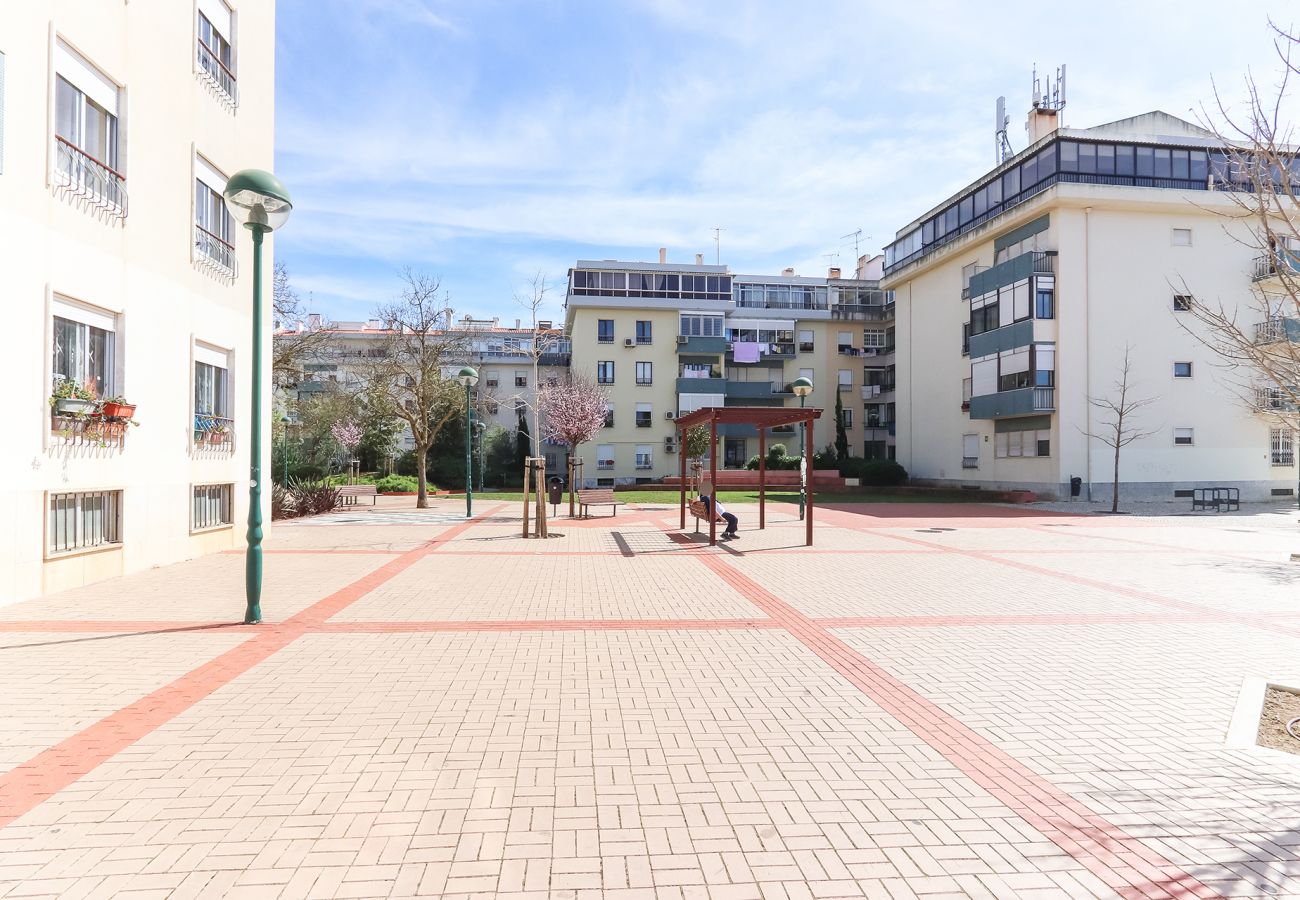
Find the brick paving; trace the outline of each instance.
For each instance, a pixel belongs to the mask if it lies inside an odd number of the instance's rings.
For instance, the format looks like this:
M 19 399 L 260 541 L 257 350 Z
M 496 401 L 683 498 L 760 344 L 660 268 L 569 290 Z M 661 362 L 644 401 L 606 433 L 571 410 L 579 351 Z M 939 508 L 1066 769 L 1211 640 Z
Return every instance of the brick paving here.
M 1264 676 L 1300 683 L 1300 565 L 1287 561 L 1299 541 L 1294 514 L 1109 518 L 1021 508 L 898 504 L 818 509 L 816 547 L 807 549 L 792 507 L 773 504 L 763 533 L 754 507 L 739 505 L 743 539 L 711 549 L 700 535 L 676 533 L 677 509 L 653 505 L 600 519 L 553 519 L 554 540 L 520 539 L 515 506 L 482 502 L 468 523 L 458 502 L 440 499 L 427 514 L 387 504 L 274 528 L 268 546 L 264 625 L 242 627 L 242 558 L 226 553 L 0 609 L 0 897 L 69 896 L 728 898 L 926 897 L 1300 897 L 1300 756 L 1224 747 L 1242 679 Z

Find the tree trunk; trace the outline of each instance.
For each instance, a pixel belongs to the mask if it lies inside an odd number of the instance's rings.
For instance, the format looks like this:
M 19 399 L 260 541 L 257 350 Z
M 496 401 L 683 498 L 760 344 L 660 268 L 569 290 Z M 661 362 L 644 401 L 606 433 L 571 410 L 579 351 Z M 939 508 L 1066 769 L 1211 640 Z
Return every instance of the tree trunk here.
M 428 447 L 418 446 L 415 452 L 415 458 L 417 469 L 418 488 L 416 508 L 428 508 L 427 474 L 426 469 Z
M 1112 502 L 1111 513 L 1118 513 L 1119 483 L 1120 485 L 1120 447 L 1117 441 L 1114 456 L 1113 485 Z

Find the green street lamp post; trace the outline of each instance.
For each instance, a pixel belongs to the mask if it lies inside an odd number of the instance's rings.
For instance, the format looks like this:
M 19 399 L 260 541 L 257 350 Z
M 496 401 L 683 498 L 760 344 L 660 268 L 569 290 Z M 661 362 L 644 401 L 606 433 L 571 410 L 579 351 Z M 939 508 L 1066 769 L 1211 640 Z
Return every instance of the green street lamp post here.
M 465 428 L 466 440 L 466 518 L 472 517 L 472 448 L 474 421 L 471 400 L 471 388 L 477 384 L 479 376 L 474 368 L 467 366 L 460 369 L 456 377 L 459 382 L 465 386 L 466 406 L 467 419 Z
M 263 170 L 249 169 L 238 172 L 228 180 L 224 193 L 225 203 L 232 217 L 251 231 L 253 243 L 252 375 L 251 388 L 250 482 L 246 561 L 246 601 L 245 624 L 256 624 L 261 622 L 260 598 L 262 582 L 262 566 L 261 451 L 263 371 L 262 362 L 262 248 L 264 236 L 284 224 L 293 209 L 286 187 L 272 174 Z
M 807 479 L 807 467 L 809 462 L 806 458 L 805 423 L 800 421 L 800 480 L 799 519 L 803 521 L 805 514 L 806 491 Z M 792 390 L 800 400 L 800 408 L 804 409 L 805 399 L 813 390 L 813 383 L 809 378 L 800 376 L 792 384 Z
M 283 467 L 283 479 L 282 484 L 287 486 L 289 474 L 289 446 L 288 427 L 291 422 L 290 417 L 286 415 L 281 418 L 281 423 L 283 427 L 283 445 L 282 450 L 284 458 Z

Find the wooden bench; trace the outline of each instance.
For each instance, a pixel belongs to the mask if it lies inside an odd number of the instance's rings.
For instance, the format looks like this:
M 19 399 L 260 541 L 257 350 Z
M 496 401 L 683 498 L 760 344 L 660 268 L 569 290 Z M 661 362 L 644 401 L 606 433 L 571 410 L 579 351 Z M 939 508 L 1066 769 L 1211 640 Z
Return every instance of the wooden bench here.
M 696 533 L 699 533 L 701 521 L 707 522 L 709 517 L 709 506 L 702 500 L 697 498 L 690 501 L 688 505 L 689 512 L 695 517 Z M 714 515 L 714 521 L 722 523 L 726 521 L 719 515 Z
M 613 515 L 616 516 L 618 505 L 624 505 L 623 501 L 615 501 L 613 489 L 586 489 L 577 491 L 580 517 L 588 517 L 588 507 L 592 505 L 609 505 L 613 507 Z
M 1193 490 L 1192 503 L 1193 512 L 1199 509 L 1212 509 L 1217 512 L 1224 511 L 1240 511 L 1239 488 L 1223 487 L 1213 487 L 1211 488 L 1198 488 Z
M 338 506 L 348 506 L 357 505 L 357 497 L 372 496 L 372 505 L 377 505 L 377 487 L 373 484 L 359 484 L 355 485 L 338 485 Z

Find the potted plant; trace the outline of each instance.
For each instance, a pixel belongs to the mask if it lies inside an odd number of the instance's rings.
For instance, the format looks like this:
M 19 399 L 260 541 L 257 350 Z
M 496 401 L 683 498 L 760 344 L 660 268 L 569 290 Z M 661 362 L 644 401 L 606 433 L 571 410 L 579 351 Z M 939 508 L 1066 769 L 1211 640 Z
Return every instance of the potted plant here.
M 49 401 L 56 414 L 67 416 L 81 417 L 94 410 L 96 405 L 93 383 L 81 384 L 72 379 L 60 378 L 55 385 Z
M 123 397 L 118 396 L 103 400 L 100 412 L 106 417 L 113 419 L 132 420 L 136 409 L 136 405 L 127 403 Z

